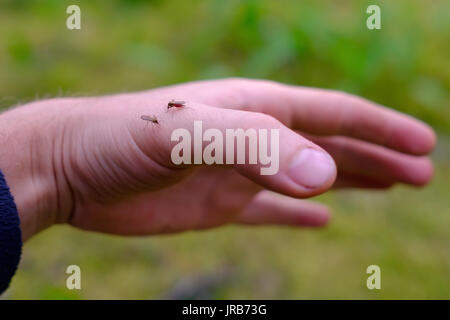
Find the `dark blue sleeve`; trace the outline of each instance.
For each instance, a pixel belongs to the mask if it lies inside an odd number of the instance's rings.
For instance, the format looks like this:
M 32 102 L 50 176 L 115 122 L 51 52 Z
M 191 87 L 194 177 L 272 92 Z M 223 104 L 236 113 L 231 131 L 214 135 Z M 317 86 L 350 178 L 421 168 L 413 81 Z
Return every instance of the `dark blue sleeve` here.
M 22 240 L 20 226 L 20 222 L 17 209 L 9 189 L 2 172 L 0 170 L 0 294 L 7 289 L 19 263 L 22 249 Z

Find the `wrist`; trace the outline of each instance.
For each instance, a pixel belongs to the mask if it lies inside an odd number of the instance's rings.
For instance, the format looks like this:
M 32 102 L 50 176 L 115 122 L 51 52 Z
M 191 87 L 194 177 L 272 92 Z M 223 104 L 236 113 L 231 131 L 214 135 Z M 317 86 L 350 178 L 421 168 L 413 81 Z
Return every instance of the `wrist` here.
M 10 110 L 0 115 L 0 167 L 10 188 L 16 204 L 21 222 L 22 236 L 24 241 L 44 229 L 58 222 L 58 191 L 54 171 L 54 151 L 53 144 L 54 138 L 53 125 L 50 120 L 46 125 L 42 123 L 49 114 L 45 108 L 46 102 L 42 101 Z

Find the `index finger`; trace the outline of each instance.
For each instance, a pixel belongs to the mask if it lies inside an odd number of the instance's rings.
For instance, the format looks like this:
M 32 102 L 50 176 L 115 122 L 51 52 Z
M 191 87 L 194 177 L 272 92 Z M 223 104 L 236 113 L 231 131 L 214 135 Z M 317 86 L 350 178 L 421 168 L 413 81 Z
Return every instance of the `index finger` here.
M 420 155 L 429 153 L 434 147 L 436 140 L 435 134 L 431 128 L 421 121 L 407 115 L 382 106 L 357 96 L 337 91 L 288 85 L 265 80 L 227 79 L 197 83 L 195 86 L 204 87 L 200 95 L 212 105 L 229 108 L 233 108 L 269 114 L 291 128 L 318 135 L 342 135 L 360 139 L 388 147 L 406 153 Z

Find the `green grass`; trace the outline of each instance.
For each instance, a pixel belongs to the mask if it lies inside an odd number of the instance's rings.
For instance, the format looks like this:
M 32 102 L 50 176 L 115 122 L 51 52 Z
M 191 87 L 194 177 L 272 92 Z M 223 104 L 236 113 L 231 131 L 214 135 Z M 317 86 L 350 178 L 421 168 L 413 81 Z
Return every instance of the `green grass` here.
M 172 236 L 128 239 L 84 232 L 62 226 L 51 228 L 26 243 L 20 269 L 11 288 L 2 298 L 162 298 L 179 280 L 198 275 L 212 274 L 225 267 L 233 269 L 233 277 L 217 287 L 212 296 L 219 298 L 450 298 L 450 201 L 448 196 L 450 128 L 450 65 L 447 58 L 450 47 L 450 4 L 447 0 L 357 1 L 239 1 L 235 0 L 151 1 L 78 1 L 82 10 L 82 31 L 68 31 L 65 27 L 65 8 L 74 1 L 51 0 L 29 1 L 8 0 L 0 3 L 0 108 L 39 98 L 60 95 L 94 95 L 122 91 L 133 91 L 190 80 L 231 76 L 262 77 L 294 84 L 340 89 L 364 96 L 427 121 L 439 132 L 440 143 L 433 157 L 437 165 L 435 181 L 425 189 L 397 187 L 386 193 L 351 191 L 329 193 L 318 198 L 333 207 L 334 217 L 330 227 L 320 231 L 268 228 L 227 227 L 207 232 L 193 232 Z M 370 31 L 365 28 L 365 9 L 369 3 L 379 3 L 382 11 L 382 30 Z M 65 290 L 65 268 L 75 263 L 82 268 L 82 291 Z M 370 291 L 365 286 L 367 265 L 378 264 L 382 272 L 382 291 Z

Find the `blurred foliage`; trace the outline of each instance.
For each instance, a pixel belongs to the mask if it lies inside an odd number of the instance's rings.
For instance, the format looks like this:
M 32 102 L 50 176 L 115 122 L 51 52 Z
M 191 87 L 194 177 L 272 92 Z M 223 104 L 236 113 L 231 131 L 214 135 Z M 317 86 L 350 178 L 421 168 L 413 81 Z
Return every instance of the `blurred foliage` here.
M 266 78 L 293 84 L 338 89 L 357 94 L 427 121 L 443 135 L 450 134 L 450 83 L 450 2 L 446 0 L 361 1 L 305 0 L 195 0 L 185 1 L 103 0 L 93 1 L 39 0 L 2 0 L 0 6 L 0 108 L 39 98 L 61 95 L 95 95 L 123 91 L 133 91 L 192 80 L 233 76 Z M 144 239 L 127 239 L 86 233 L 61 227 L 51 229 L 30 241 L 13 287 L 4 297 L 19 298 L 156 298 L 164 296 L 178 278 L 209 272 L 224 265 L 232 265 L 238 280 L 219 290 L 217 298 L 450 298 L 450 256 L 447 247 L 450 243 L 449 202 L 447 192 L 450 175 L 448 144 L 439 145 L 435 158 L 439 164 L 436 182 L 421 193 L 402 187 L 385 194 L 357 192 L 333 193 L 320 198 L 335 208 L 336 216 L 330 228 L 319 232 L 272 229 L 227 228 L 208 232 Z M 67 264 L 79 264 L 83 271 L 83 290 L 77 293 L 64 290 Z M 365 267 L 378 263 L 382 269 L 382 290 L 374 293 L 365 288 Z M 67 30 L 65 9 L 70 4 L 79 4 L 82 11 L 82 30 Z M 382 13 L 382 30 L 368 30 L 365 25 L 368 4 L 380 4 Z
M 450 76 L 448 57 L 450 50 L 450 4 L 447 0 L 359 1 L 287 1 L 229 0 L 157 1 L 130 0 L 112 1 L 10 0 L 1 2 L 0 9 L 1 50 L 0 55 L 0 96 L 9 97 L 0 104 L 6 106 L 14 102 L 61 94 L 92 95 L 127 90 L 136 90 L 198 79 L 234 76 L 268 78 L 294 84 L 340 89 L 364 96 L 380 103 L 414 115 L 447 132 L 450 130 L 450 110 L 447 106 L 449 100 Z M 76 2 L 82 7 L 82 31 L 67 30 L 65 26 L 65 7 Z M 382 6 L 382 30 L 368 30 L 365 26 L 365 9 L 372 1 Z

